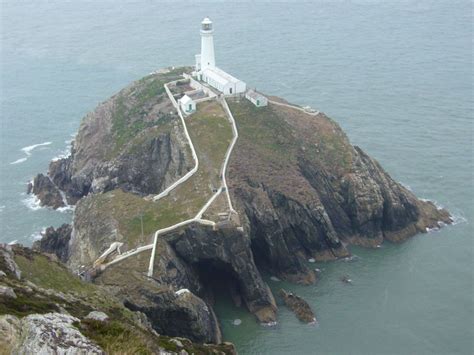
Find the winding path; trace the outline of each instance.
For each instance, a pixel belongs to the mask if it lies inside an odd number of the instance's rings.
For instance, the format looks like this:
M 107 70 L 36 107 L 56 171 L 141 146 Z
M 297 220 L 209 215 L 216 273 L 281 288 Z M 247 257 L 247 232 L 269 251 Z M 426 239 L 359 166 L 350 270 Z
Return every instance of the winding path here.
M 222 186 L 211 197 L 193 218 L 183 221 L 168 227 L 157 230 L 154 234 L 154 239 L 152 244 L 147 245 L 130 250 L 116 257 L 108 263 L 100 265 L 102 270 L 129 257 L 151 249 L 151 253 L 147 276 L 152 278 L 157 245 L 159 236 L 172 232 L 182 227 L 195 223 L 214 227 L 216 223 L 210 220 L 202 219 L 203 215 L 220 194 L 225 190 L 230 213 L 237 213 L 234 209 L 231 200 L 226 178 L 226 172 L 230 157 L 238 138 L 238 132 L 235 120 L 224 97 L 218 99 L 227 115 L 232 127 L 233 139 L 226 152 L 225 159 L 222 168 Z M 195 166 L 186 174 L 160 193 L 154 196 L 153 200 L 156 201 L 166 196 L 177 187 L 189 179 L 198 170 L 199 162 L 194 145 L 189 134 L 184 117 L 178 104 L 174 98 L 168 86 L 170 84 L 175 82 L 164 84 L 165 90 L 173 105 L 176 109 L 183 125 L 185 135 L 191 148 L 193 158 L 195 162 Z
M 305 109 L 304 108 L 288 104 L 283 103 L 276 101 L 268 99 L 268 102 L 274 104 L 285 107 L 296 109 L 301 111 L 307 114 L 312 116 L 316 116 L 321 113 L 319 112 L 321 111 L 310 112 Z

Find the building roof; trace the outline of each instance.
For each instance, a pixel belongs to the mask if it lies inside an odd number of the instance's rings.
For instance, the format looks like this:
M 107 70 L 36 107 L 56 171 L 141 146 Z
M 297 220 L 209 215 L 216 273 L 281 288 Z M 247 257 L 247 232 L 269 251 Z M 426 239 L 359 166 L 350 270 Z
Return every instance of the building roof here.
M 203 72 L 204 75 L 210 78 L 223 85 L 225 85 L 230 82 L 233 83 L 237 83 L 242 81 L 238 79 L 229 74 L 222 70 L 216 67 L 207 67 Z
M 250 90 L 245 94 L 249 97 L 255 99 L 259 99 L 266 98 L 265 96 L 253 90 Z
M 181 103 L 185 105 L 190 103 L 194 101 L 187 95 L 184 95 L 180 100 Z

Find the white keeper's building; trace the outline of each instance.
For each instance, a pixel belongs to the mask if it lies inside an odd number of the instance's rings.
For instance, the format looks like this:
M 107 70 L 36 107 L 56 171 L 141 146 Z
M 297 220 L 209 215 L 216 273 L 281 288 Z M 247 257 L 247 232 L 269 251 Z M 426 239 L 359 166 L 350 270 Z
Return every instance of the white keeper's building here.
M 200 30 L 201 38 L 201 53 L 195 56 L 196 62 L 194 75 L 197 79 L 205 82 L 225 95 L 231 95 L 246 92 L 246 83 L 240 80 L 220 69 L 215 65 L 215 59 L 213 39 L 213 33 L 214 33 L 212 21 L 207 17 L 202 21 Z

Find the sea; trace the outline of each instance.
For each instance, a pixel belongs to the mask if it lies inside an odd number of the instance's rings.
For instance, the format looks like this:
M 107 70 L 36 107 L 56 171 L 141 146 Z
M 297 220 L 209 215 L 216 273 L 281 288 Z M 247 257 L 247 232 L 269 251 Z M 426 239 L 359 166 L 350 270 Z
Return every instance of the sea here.
M 223 294 L 217 297 L 216 307 L 225 340 L 233 342 L 241 354 L 472 354 L 474 333 L 473 247 L 474 199 L 473 176 L 473 1 L 378 0 L 272 1 L 116 1 L 2 0 L 0 4 L 0 97 L 1 134 L 0 139 L 0 242 L 15 242 L 30 246 L 45 227 L 71 222 L 73 210 L 54 211 L 39 207 L 38 202 L 26 194 L 27 183 L 39 172 L 46 172 L 49 160 L 66 155 L 83 116 L 130 82 L 163 67 L 194 64 L 194 55 L 200 51 L 199 25 L 203 17 L 208 16 L 214 21 L 216 61 L 220 67 L 247 82 L 248 86 L 324 112 L 340 124 L 352 142 L 377 159 L 390 174 L 421 198 L 429 199 L 450 211 L 454 219 L 453 225 L 416 236 L 401 244 L 384 243 L 379 249 L 352 248 L 354 259 L 311 264 L 321 270 L 319 282 L 311 286 L 289 284 L 269 275 L 264 276 L 275 293 L 283 287 L 305 298 L 315 311 L 318 324 L 304 325 L 279 301 L 278 325 L 263 327 L 243 308 L 235 307 Z M 340 282 L 343 275 L 349 275 L 353 284 Z

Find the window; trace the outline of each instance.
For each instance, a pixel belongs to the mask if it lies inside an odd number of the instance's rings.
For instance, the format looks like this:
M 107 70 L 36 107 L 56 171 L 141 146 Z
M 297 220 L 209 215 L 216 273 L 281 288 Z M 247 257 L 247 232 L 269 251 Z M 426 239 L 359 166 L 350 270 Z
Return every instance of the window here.
M 229 88 L 229 93 L 232 94 L 232 88 Z
M 188 110 L 191 111 L 192 111 L 192 104 L 189 104 L 189 106 Z

